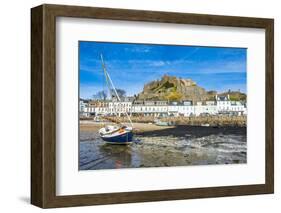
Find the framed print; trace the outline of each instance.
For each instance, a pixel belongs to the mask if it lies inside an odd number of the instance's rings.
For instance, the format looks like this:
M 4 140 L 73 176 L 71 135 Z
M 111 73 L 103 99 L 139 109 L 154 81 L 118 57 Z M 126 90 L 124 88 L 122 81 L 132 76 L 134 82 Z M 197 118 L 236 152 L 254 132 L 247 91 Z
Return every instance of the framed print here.
M 31 160 L 31 203 L 42 208 L 154 201 L 274 193 L 274 59 L 274 19 L 192 14 L 56 5 L 42 5 L 31 9 Z

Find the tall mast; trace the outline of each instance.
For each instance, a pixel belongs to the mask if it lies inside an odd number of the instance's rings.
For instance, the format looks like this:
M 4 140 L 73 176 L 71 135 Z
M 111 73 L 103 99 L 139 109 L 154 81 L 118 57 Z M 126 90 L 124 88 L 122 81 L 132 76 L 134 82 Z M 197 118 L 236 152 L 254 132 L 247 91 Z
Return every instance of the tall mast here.
M 106 70 L 105 65 L 104 63 L 102 53 L 101 56 L 102 65 L 106 79 L 106 81 L 108 85 L 110 93 L 111 95 L 110 86 L 111 84 L 111 88 L 112 87 L 115 94 L 119 102 L 120 101 L 121 103 L 121 100 L 112 81 L 110 77 L 108 72 Z M 131 125 L 132 128 L 133 126 L 132 122 L 130 118 L 130 117 L 126 111 L 125 109 L 125 113 Z
M 102 54 L 100 55 L 102 64 L 102 68 L 104 72 L 106 82 L 109 92 L 109 93 L 112 98 L 112 92 L 110 88 L 110 84 L 107 76 L 106 73 L 105 63 L 104 63 Z

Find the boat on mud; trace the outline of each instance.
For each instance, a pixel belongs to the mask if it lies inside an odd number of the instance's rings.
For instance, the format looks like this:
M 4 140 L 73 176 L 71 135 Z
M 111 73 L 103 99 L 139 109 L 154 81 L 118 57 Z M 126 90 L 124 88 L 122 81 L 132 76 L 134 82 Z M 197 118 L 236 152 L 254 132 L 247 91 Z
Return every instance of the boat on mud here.
M 155 125 L 160 126 L 174 126 L 175 125 L 174 122 L 170 121 L 163 121 L 156 119 L 158 120 L 154 120 Z
M 116 125 L 107 125 L 107 126 L 102 128 L 99 130 L 99 134 L 102 139 L 108 143 L 117 143 L 119 144 L 124 143 L 124 144 L 128 143 L 132 141 L 133 137 L 132 127 L 122 126 L 120 127 Z
M 102 128 L 99 130 L 99 134 L 103 141 L 113 144 L 126 144 L 132 142 L 133 138 L 133 126 L 130 117 L 126 111 L 125 113 L 128 118 L 129 122 L 131 126 L 127 126 L 120 123 L 119 123 L 112 125 L 107 125 Z M 103 59 L 102 55 L 101 54 L 101 58 L 102 66 L 107 86 L 111 97 L 115 97 L 120 102 L 121 100 L 111 79 L 109 74 L 106 69 Z

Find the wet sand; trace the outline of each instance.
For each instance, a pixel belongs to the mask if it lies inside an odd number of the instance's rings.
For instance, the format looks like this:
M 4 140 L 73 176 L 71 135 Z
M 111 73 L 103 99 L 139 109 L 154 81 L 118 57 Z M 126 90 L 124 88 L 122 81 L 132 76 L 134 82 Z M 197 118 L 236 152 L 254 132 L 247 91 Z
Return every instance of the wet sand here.
M 156 131 L 166 129 L 171 129 L 175 127 L 173 126 L 158 126 L 154 124 L 146 123 L 133 123 L 134 131 L 137 132 L 143 132 Z M 96 132 L 105 124 L 100 122 L 84 121 L 80 123 L 80 130 L 84 132 L 92 131 Z M 129 124 L 124 123 L 124 124 L 129 125 Z
M 224 164 L 231 164 L 246 163 L 247 156 L 246 127 L 222 127 L 218 128 L 212 127 L 201 127 L 181 125 L 179 126 L 157 126 L 153 124 L 141 124 L 137 123 L 133 124 L 136 131 L 134 135 L 134 142 L 128 145 L 110 145 L 101 140 L 96 131 L 103 125 L 101 123 L 85 122 L 80 123 L 80 155 L 79 166 L 80 170 L 99 169 L 131 168 L 150 167 L 178 166 L 197 165 Z

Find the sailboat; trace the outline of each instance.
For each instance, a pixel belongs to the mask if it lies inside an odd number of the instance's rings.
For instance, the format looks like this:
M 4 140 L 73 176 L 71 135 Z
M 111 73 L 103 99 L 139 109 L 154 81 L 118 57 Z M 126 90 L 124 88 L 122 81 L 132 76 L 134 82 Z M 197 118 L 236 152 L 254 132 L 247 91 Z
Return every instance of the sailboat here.
M 130 117 L 126 111 L 125 112 L 125 113 L 129 121 L 131 126 L 127 126 L 122 124 L 108 125 L 104 127 L 99 130 L 99 134 L 100 136 L 105 142 L 113 144 L 126 144 L 132 142 L 133 138 L 133 126 Z M 121 100 L 111 79 L 109 74 L 106 69 L 102 54 L 101 55 L 101 59 L 102 67 L 105 78 L 111 97 L 116 97 L 118 102 L 122 101 Z

